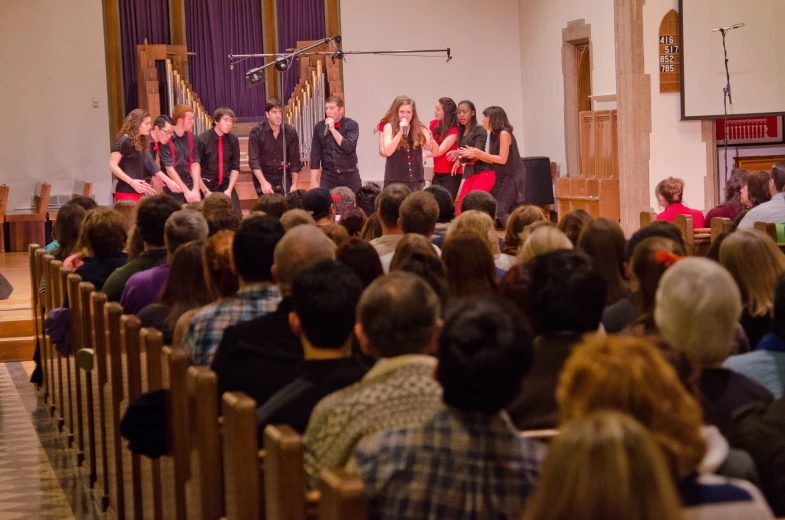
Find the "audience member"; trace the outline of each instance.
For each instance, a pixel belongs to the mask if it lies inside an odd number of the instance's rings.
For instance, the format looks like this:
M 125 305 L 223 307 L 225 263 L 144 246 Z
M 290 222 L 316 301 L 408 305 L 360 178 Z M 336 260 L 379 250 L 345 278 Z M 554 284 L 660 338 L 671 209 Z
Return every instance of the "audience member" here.
M 204 204 L 202 200 L 198 200 L 200 201 L 186 203 L 183 207 L 183 209 L 191 210 L 196 211 L 202 213 Z
M 169 275 L 169 266 L 178 247 L 188 242 L 195 241 L 203 242 L 207 237 L 208 226 L 201 214 L 191 210 L 181 210 L 174 213 L 167 219 L 164 229 L 164 239 L 167 255 L 167 262 L 149 269 L 136 273 L 129 278 L 123 291 L 120 302 L 126 314 L 136 314 L 145 307 L 157 301 L 163 287 Z
M 325 260 L 314 265 L 300 274 L 292 284 L 291 299 L 290 327 L 302 344 L 305 361 L 301 368 L 301 375 L 278 391 L 257 410 L 257 417 L 260 447 L 264 429 L 269 424 L 285 424 L 302 434 L 306 429 L 312 410 L 321 399 L 362 379 L 368 369 L 352 355 L 352 341 L 355 322 L 355 309 L 363 290 L 360 280 L 346 265 L 330 260 Z
M 336 213 L 338 216 L 342 216 L 346 210 L 356 207 L 356 197 L 354 192 L 349 188 L 345 186 L 339 186 L 329 190 L 335 205 Z
M 373 182 L 366 182 L 356 193 L 355 197 L 356 199 L 356 206 L 362 209 L 368 217 L 377 212 L 378 208 L 377 200 L 382 190 L 380 186 Z
M 650 237 L 661 237 L 666 238 L 679 245 L 680 249 L 672 249 L 672 253 L 684 255 L 685 245 L 680 230 L 672 223 L 665 221 L 655 221 L 650 225 L 635 232 L 627 242 L 624 249 L 625 271 L 628 277 L 632 278 L 631 267 L 631 260 L 634 250 L 639 243 Z M 634 288 L 629 296 L 604 309 L 603 313 L 602 322 L 606 332 L 615 334 L 620 332 L 630 324 L 638 316 L 639 294 L 638 289 Z M 653 297 L 654 291 L 650 293 Z
M 91 197 L 86 196 L 82 195 L 72 195 L 71 199 L 67 203 L 74 204 L 79 206 L 83 208 L 86 212 L 98 206 L 95 200 Z
M 507 259 L 506 263 L 508 268 L 515 264 L 518 251 L 522 243 L 521 238 L 521 234 L 525 228 L 535 222 L 546 220 L 545 215 L 540 207 L 527 205 L 516 208 L 509 216 L 501 249 L 503 256 Z
M 433 235 L 438 217 L 439 209 L 438 204 L 435 199 L 430 193 L 422 192 L 415 192 L 408 196 L 401 204 L 399 210 L 399 221 L 400 229 L 404 234 L 396 244 L 394 251 L 384 255 L 380 254 L 380 259 L 385 272 L 389 272 L 391 262 L 396 251 L 398 250 L 397 246 L 407 235 L 414 234 L 420 235 L 428 239 Z M 442 253 L 437 246 L 431 245 L 437 255 Z
M 222 192 L 212 192 L 203 200 L 202 213 L 205 219 L 208 223 L 214 214 L 221 211 L 233 211 L 232 199 Z
M 598 411 L 564 425 L 548 447 L 548 454 L 534 493 L 527 508 L 524 520 L 606 520 L 611 518 L 629 520 L 677 520 L 682 518 L 679 499 L 673 484 L 668 466 L 656 441 L 637 421 L 625 414 L 611 411 Z
M 231 231 L 225 230 L 217 233 L 205 241 L 202 260 L 204 266 L 203 277 L 208 289 L 211 302 L 217 302 L 234 297 L 239 288 L 239 282 L 232 258 L 232 250 L 235 233 Z M 183 313 L 176 323 L 172 341 L 173 346 L 181 345 L 190 324 L 191 319 L 199 308 L 195 308 Z
M 287 206 L 290 210 L 299 209 L 303 209 L 303 200 L 305 195 L 307 191 L 303 189 L 298 189 L 296 190 L 291 190 L 286 196 Z
M 626 337 L 606 337 L 594 336 L 578 347 L 565 365 L 556 394 L 560 409 L 562 423 L 580 419 L 599 410 L 613 410 L 630 415 L 649 431 L 663 453 L 679 495 L 685 518 L 740 518 L 772 519 L 769 509 L 757 488 L 748 482 L 709 475 L 718 469 L 728 451 L 727 444 L 712 446 L 702 437 L 701 408 L 682 384 L 673 368 L 650 343 L 642 339 Z
M 263 193 L 251 209 L 251 211 L 260 211 L 267 215 L 275 217 L 279 219 L 288 209 L 287 199 L 283 195 L 275 193 Z
M 727 218 L 733 221 L 743 212 L 744 206 L 741 200 L 741 192 L 744 186 L 746 177 L 748 173 L 746 170 L 734 168 L 731 173 L 731 175 L 727 180 L 725 186 L 725 201 L 709 211 L 706 215 L 704 222 L 710 225 L 713 218 Z
M 402 271 L 416 275 L 423 279 L 431 288 L 437 296 L 441 304 L 442 311 L 446 310 L 448 296 L 448 289 L 446 269 L 443 262 L 440 257 L 430 253 L 426 254 L 422 253 L 414 252 L 404 260 L 395 266 L 391 271 Z
M 500 278 L 511 264 L 507 256 L 501 254 L 500 250 L 501 241 L 498 236 L 494 226 L 493 220 L 486 214 L 480 211 L 474 210 L 464 210 L 452 223 L 445 238 L 445 242 L 452 235 L 464 231 L 470 231 L 476 233 L 486 244 L 492 255 L 497 273 Z
M 369 216 L 360 233 L 360 238 L 366 241 L 371 242 L 376 239 L 382 237 L 383 233 L 379 213 L 375 212 Z
M 140 201 L 136 213 L 136 220 L 135 224 L 144 248 L 143 252 L 136 258 L 110 275 L 105 284 L 103 290 L 106 294 L 109 301 L 120 301 L 123 291 L 128 280 L 133 274 L 144 271 L 165 263 L 167 259 L 167 253 L 164 243 L 164 227 L 167 220 L 172 214 L 180 210 L 180 206 L 175 199 L 167 195 L 158 195 L 145 198 Z
M 454 201 L 449 191 L 441 185 L 431 185 L 423 191 L 431 194 L 436 200 L 439 207 L 439 215 L 434 233 L 434 237 L 445 237 L 451 222 L 455 217 L 455 206 Z
M 315 222 L 312 216 L 304 210 L 300 209 L 290 209 L 281 216 L 280 221 L 286 233 L 287 232 L 298 225 L 315 225 Z
M 582 209 L 577 209 L 571 211 L 562 217 L 557 226 L 570 240 L 573 244 L 573 246 L 577 246 L 579 236 L 586 224 L 592 220 L 591 214 Z
M 397 244 L 395 252 L 387 266 L 382 267 L 387 267 L 387 271 L 397 270 L 404 263 L 414 254 L 421 254 L 433 256 L 438 258 L 439 256 L 429 239 L 425 236 L 413 233 L 409 233 L 404 235 L 402 239 Z
M 56 245 L 51 251 L 47 251 L 48 254 L 52 254 L 54 259 L 65 262 L 67 258 L 79 250 L 77 246 L 81 227 L 87 211 L 81 206 L 72 202 L 68 202 L 61 207 L 58 211 L 57 216 L 52 228 L 52 236 L 54 240 L 49 245 Z M 73 268 L 64 264 L 63 267 L 68 268 Z
M 217 210 L 209 214 L 209 216 L 204 216 L 208 225 L 208 236 L 212 236 L 219 232 L 225 230 L 235 232 L 239 229 L 242 222 L 242 217 L 230 209 L 231 210 Z
M 785 257 L 771 238 L 756 230 L 740 229 L 725 239 L 720 249 L 720 262 L 732 275 L 741 292 L 742 303 L 744 307 L 740 322 L 752 348 L 756 348 L 763 336 L 771 332 L 773 327 L 772 314 L 774 307 L 774 290 L 779 279 L 785 270 Z
M 748 377 L 764 386 L 777 398 L 781 397 L 785 388 L 785 274 L 781 275 L 777 284 L 774 298 L 773 325 L 773 331 L 763 337 L 753 352 L 729 357 L 723 364 L 724 367 Z
M 758 205 L 747 212 L 739 224 L 740 229 L 749 228 L 754 228 L 755 222 L 780 223 L 785 222 L 785 193 L 782 192 L 785 187 L 785 162 L 778 162 L 773 167 L 770 174 L 771 179 L 769 189 L 770 189 L 771 199 Z
M 363 210 L 357 207 L 352 207 L 345 210 L 341 215 L 339 222 L 340 225 L 346 229 L 350 238 L 360 237 L 363 228 L 367 220 L 367 218 Z
M 533 230 L 520 247 L 517 258 L 518 263 L 527 263 L 534 258 L 554 251 L 563 250 L 570 250 L 574 248 L 571 241 L 556 227 L 552 225 L 545 225 Z
M 606 283 L 596 269 L 588 256 L 581 252 L 568 250 L 559 250 L 535 257 L 527 266 L 529 273 L 528 308 L 532 310 L 529 316 L 535 337 L 533 367 L 523 382 L 519 394 L 508 409 L 515 424 L 520 430 L 555 428 L 558 422 L 558 409 L 555 398 L 556 387 L 564 364 L 584 335 L 598 329 L 603 306 L 606 296 Z
M 281 299 L 281 294 L 276 286 L 272 284 L 273 251 L 284 233 L 280 222 L 273 217 L 252 217 L 244 221 L 235 235 L 232 247 L 232 258 L 239 282 L 239 289 L 235 296 L 202 308 L 195 313 L 189 325 L 188 330 L 181 346 L 193 365 L 209 365 L 227 327 L 275 311 Z M 225 380 L 219 374 L 219 381 Z
M 731 275 L 721 266 L 705 258 L 686 258 L 667 270 L 662 277 L 656 294 L 655 321 L 661 337 L 672 347 L 684 353 L 701 368 L 699 387 L 702 397 L 701 404 L 704 411 L 704 422 L 718 427 L 724 435 L 729 431 L 732 416 L 737 409 L 752 402 L 772 402 L 773 395 L 761 385 L 743 375 L 721 367 L 734 347 L 736 329 L 742 309 L 740 293 Z
M 330 223 L 325 225 L 317 225 L 322 231 L 334 244 L 336 248 L 339 247 L 350 239 L 350 237 L 347 231 L 344 227 L 334 223 Z
M 497 201 L 490 193 L 479 190 L 475 190 L 465 195 L 461 202 L 461 213 L 472 210 L 477 210 L 487 214 L 493 219 L 496 219 Z
M 128 255 L 123 251 L 126 240 L 126 232 L 121 217 L 115 212 L 107 208 L 97 207 L 87 212 L 81 226 L 77 246 L 82 256 L 80 265 L 74 272 L 80 276 L 83 281 L 92 283 L 97 291 L 101 291 L 107 279 L 114 271 L 127 263 Z
M 501 297 L 506 299 L 516 305 L 516 306 L 528 320 L 531 310 L 528 303 L 530 280 L 528 268 L 525 264 L 516 264 L 507 271 L 500 281 L 498 292 Z
M 380 257 L 394 252 L 396 246 L 398 242 L 403 236 L 403 232 L 400 226 L 399 217 L 399 213 L 401 205 L 406 198 L 411 194 L 411 190 L 405 185 L 401 184 L 391 184 L 384 189 L 379 196 L 379 207 L 377 211 L 382 232 L 382 236 L 369 241 L 373 245 Z M 372 225 L 370 218 L 366 226 Z M 362 234 L 366 236 L 365 229 Z
M 125 228 L 127 233 L 130 233 L 136 219 L 135 213 L 137 204 L 136 202 L 129 200 L 122 200 L 115 202 L 113 209 L 120 215 L 123 220 Z
M 762 204 L 770 201 L 774 189 L 770 172 L 766 171 L 752 171 L 747 174 L 744 180 L 744 185 L 741 192 L 740 197 L 743 206 L 743 210 L 736 218 L 734 222 L 734 229 L 738 227 L 748 212 Z M 750 227 L 754 227 L 753 223 Z
M 143 308 L 137 315 L 143 327 L 152 327 L 162 331 L 165 345 L 172 345 L 175 326 L 179 318 L 187 311 L 209 304 L 212 300 L 207 283 L 203 275 L 204 269 L 203 255 L 204 241 L 192 241 L 178 247 L 172 257 L 168 275 L 159 300 Z
M 329 190 L 325 188 L 314 188 L 305 194 L 303 200 L 303 209 L 313 217 L 317 226 L 325 226 L 329 224 L 335 224 L 336 208 Z
M 283 298 L 270 312 L 254 319 L 246 320 L 225 329 L 211 366 L 218 376 L 219 384 L 219 395 L 226 391 L 242 391 L 256 400 L 257 406 L 263 405 L 270 397 L 300 374 L 300 366 L 303 361 L 303 349 L 299 340 L 289 327 L 289 317 L 292 310 L 292 284 L 302 272 L 321 261 L 335 259 L 335 248 L 328 238 L 316 226 L 297 226 L 285 234 L 274 248 L 274 257 L 269 259 L 268 272 L 272 273 Z
M 586 253 L 593 261 L 597 270 L 607 282 L 607 292 L 605 306 L 611 305 L 629 296 L 629 288 L 626 278 L 624 259 L 625 237 L 618 223 L 612 220 L 604 218 L 598 218 L 587 223 L 578 239 L 578 248 Z
M 136 224 L 132 225 L 128 234 L 126 245 L 126 250 L 128 254 L 128 261 L 131 262 L 137 259 L 144 251 L 144 243 L 141 232 L 138 226 Z M 141 198 L 137 205 L 138 206 L 141 202 Z M 134 210 L 134 219 L 136 214 Z
M 356 468 L 364 481 L 369 500 L 370 517 L 382 519 L 461 518 L 520 518 L 537 477 L 546 450 L 537 442 L 520 435 L 504 409 L 514 396 L 531 364 L 531 337 L 523 323 L 523 318 L 511 304 L 500 300 L 465 300 L 448 315 L 438 343 L 438 363 L 435 375 L 443 390 L 443 406 L 423 424 L 378 433 L 360 444 L 355 452 Z
M 494 264 L 494 260 L 485 240 L 473 231 L 451 231 L 445 242 L 442 257 L 447 272 L 448 293 L 450 298 L 479 297 L 488 297 L 496 294 L 498 283 L 499 274 Z M 459 218 L 467 214 L 462 212 Z
M 660 207 L 665 210 L 657 215 L 657 219 L 673 222 L 676 215 L 688 215 L 692 216 L 695 228 L 704 228 L 704 217 L 702 212 L 698 210 L 689 208 L 682 203 L 684 188 L 684 181 L 678 178 L 668 177 L 658 183 L 655 189 L 655 193 Z
M 322 468 L 341 468 L 349 462 L 356 446 L 362 440 L 381 431 L 422 425 L 438 411 L 441 405 L 442 390 L 433 377 L 437 361 L 427 354 L 435 352 L 441 326 L 439 301 L 435 293 L 422 279 L 408 273 L 395 272 L 375 280 L 364 292 L 358 305 L 355 333 L 363 351 L 385 361 L 378 363 L 357 383 L 324 398 L 313 411 L 303 439 L 305 447 L 305 466 L 310 490 L 315 488 Z
M 340 262 L 348 266 L 360 279 L 364 288 L 368 287 L 375 279 L 383 275 L 384 273 L 381 263 L 375 249 L 367 242 L 359 238 L 352 238 L 337 249 L 336 255 L 336 259 Z

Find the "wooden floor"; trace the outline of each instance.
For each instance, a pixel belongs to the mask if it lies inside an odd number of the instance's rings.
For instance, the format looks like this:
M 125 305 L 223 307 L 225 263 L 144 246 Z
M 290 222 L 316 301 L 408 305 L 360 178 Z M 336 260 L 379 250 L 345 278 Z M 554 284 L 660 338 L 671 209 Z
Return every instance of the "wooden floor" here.
M 34 351 L 33 330 L 31 315 L 31 291 L 29 273 L 29 265 L 27 253 L 0 253 L 0 273 L 9 281 L 13 288 L 13 292 L 8 299 L 0 300 L 0 362 L 15 361 L 27 361 L 31 359 Z

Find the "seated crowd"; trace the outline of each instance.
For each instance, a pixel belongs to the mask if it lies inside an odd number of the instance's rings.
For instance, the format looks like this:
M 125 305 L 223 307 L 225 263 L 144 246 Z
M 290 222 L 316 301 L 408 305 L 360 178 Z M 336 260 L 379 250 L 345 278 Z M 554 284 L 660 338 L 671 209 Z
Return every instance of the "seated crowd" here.
M 736 220 L 738 229 L 723 239 L 714 259 L 685 257 L 685 242 L 673 221 L 675 214 L 692 214 L 696 228 L 705 225 L 702 213 L 682 205 L 684 182 L 670 177 L 657 186 L 657 197 L 666 208 L 658 221 L 625 238 L 619 223 L 575 210 L 553 224 L 539 207 L 523 206 L 512 211 L 502 232 L 496 229 L 496 200 L 481 190 L 464 196 L 459 217 L 449 193 L 438 185 L 413 194 L 406 186 L 366 184 L 355 193 L 343 188 L 262 195 L 245 219 L 233 212 L 231 199 L 218 192 L 182 208 L 169 195 L 146 196 L 133 207 L 86 207 L 73 200 L 59 214 L 53 252 L 145 326 L 161 329 L 167 344 L 184 351 L 193 366 L 209 366 L 217 374 L 219 392 L 242 391 L 256 401 L 260 441 L 265 426 L 285 424 L 302 434 L 307 488 L 315 489 L 323 468 L 345 468 L 363 479 L 373 519 L 468 519 L 771 519 L 785 512 L 785 257 L 771 238 L 748 224 L 770 218 L 785 222 L 785 164 L 779 163 L 766 178 L 736 171 L 727 186 L 727 202 L 708 213 Z

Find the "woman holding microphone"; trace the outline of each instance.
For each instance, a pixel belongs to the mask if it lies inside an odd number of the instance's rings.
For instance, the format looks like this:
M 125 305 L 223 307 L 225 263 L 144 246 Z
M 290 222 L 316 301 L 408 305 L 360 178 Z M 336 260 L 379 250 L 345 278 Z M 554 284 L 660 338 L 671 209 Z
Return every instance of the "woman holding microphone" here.
M 424 176 L 423 149 L 431 149 L 431 137 L 427 128 L 420 122 L 414 101 L 406 96 L 397 96 L 382 120 L 377 131 L 381 131 L 380 144 L 380 154 L 386 158 L 384 182 L 384 187 L 394 183 L 406 184 L 412 191 L 421 191 L 424 186 Z

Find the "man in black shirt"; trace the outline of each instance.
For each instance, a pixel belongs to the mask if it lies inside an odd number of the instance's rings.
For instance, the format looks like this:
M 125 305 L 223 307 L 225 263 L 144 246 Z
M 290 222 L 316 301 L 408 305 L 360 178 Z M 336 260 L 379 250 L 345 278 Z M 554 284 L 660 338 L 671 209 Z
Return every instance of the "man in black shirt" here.
M 300 338 L 305 356 L 302 375 L 281 389 L 257 410 L 257 421 L 260 440 L 266 424 L 286 424 L 302 434 L 306 429 L 313 409 L 321 399 L 362 379 L 368 369 L 356 358 L 352 356 L 352 342 L 355 318 L 355 309 L 363 291 L 362 284 L 356 274 L 347 266 L 339 262 L 329 260 L 318 263 L 298 276 L 292 286 L 292 311 L 289 320 L 292 331 Z
M 176 104 L 171 115 L 174 122 L 174 128 L 168 141 L 168 146 L 160 146 L 160 161 L 167 174 L 179 187 L 182 193 L 173 193 L 167 189 L 166 192 L 175 197 L 180 203 L 191 202 L 197 202 L 201 200 L 200 189 L 200 166 L 197 152 L 196 139 L 192 133 L 194 122 L 194 116 L 193 109 L 187 105 Z
M 239 176 L 240 160 L 240 153 L 239 140 L 236 135 L 231 133 L 231 129 L 235 120 L 235 115 L 232 110 L 226 107 L 221 107 L 213 114 L 214 128 L 201 134 L 198 139 L 197 154 L 201 168 L 201 182 L 205 197 L 209 196 L 212 191 L 221 191 L 232 199 L 234 212 L 241 213 L 239 198 L 234 189 L 235 184 Z
M 155 161 L 158 159 L 162 145 L 168 145 L 171 136 L 172 136 L 174 129 L 174 123 L 170 116 L 164 114 L 156 118 L 149 136 L 150 146 L 150 153 Z
M 331 96 L 326 100 L 325 107 L 326 119 L 317 123 L 314 128 L 310 161 L 311 181 L 310 186 L 331 189 L 341 186 L 349 187 L 353 192 L 357 192 L 362 185 L 357 165 L 356 143 L 359 137 L 359 126 L 354 120 L 344 117 L 344 102 L 339 96 Z M 321 170 L 321 178 L 318 176 Z
M 292 185 L 298 187 L 301 168 L 299 137 L 295 128 L 283 122 L 282 103 L 276 99 L 269 99 L 266 105 L 266 119 L 255 126 L 250 133 L 248 147 L 249 165 L 253 172 L 253 181 L 257 194 L 268 193 L 273 193 L 275 188 L 283 186 L 283 178 L 285 172 L 286 180 L 285 193 L 290 193 Z M 284 159 L 283 146 L 284 138 L 286 142 L 286 158 Z M 284 160 L 286 161 L 285 168 L 284 173 Z M 283 127 L 283 135 L 280 134 Z

